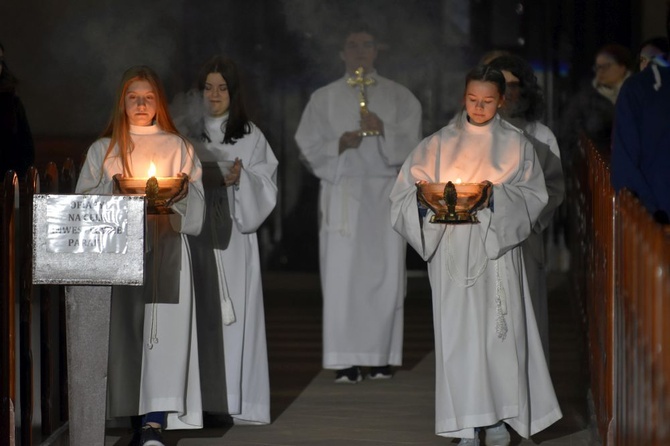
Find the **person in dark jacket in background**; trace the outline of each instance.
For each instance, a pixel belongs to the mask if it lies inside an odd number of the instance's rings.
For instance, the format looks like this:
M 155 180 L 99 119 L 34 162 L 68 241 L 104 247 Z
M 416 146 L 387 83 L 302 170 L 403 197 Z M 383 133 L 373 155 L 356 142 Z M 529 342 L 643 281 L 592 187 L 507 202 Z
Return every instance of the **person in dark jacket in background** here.
M 631 77 L 622 86 L 616 106 L 611 163 L 611 183 L 617 192 L 625 188 L 636 194 L 644 205 L 657 221 L 668 225 L 670 213 L 670 174 L 670 68 L 651 63 L 645 69 Z M 670 6 L 666 18 L 667 33 L 670 37 Z
M 32 136 L 23 105 L 17 93 L 18 80 L 9 69 L 5 61 L 4 46 L 0 42 L 0 175 L 4 175 L 7 170 L 14 170 L 20 178 L 34 162 L 35 150 Z
M 560 144 L 562 149 L 572 151 L 576 145 L 580 133 L 584 133 L 596 146 L 609 151 L 611 143 L 612 124 L 614 116 L 614 109 L 621 86 L 631 73 L 632 59 L 630 51 L 624 46 L 617 44 L 609 44 L 600 48 L 595 57 L 593 69 L 595 75 L 591 82 L 583 87 L 575 96 L 569 104 L 561 119 Z

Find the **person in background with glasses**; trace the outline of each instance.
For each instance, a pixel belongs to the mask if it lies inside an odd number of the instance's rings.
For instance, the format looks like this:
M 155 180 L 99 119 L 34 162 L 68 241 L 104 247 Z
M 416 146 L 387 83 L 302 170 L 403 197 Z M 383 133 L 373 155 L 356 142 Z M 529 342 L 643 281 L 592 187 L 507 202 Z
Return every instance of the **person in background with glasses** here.
M 0 175 L 4 175 L 7 170 L 14 170 L 21 179 L 29 166 L 33 164 L 35 153 L 32 135 L 23 104 L 17 93 L 18 80 L 9 69 L 5 62 L 4 47 L 0 42 Z
M 560 139 L 561 147 L 570 151 L 577 145 L 579 134 L 583 132 L 597 146 L 605 150 L 610 151 L 612 126 L 615 105 L 619 91 L 624 81 L 630 76 L 633 63 L 631 52 L 626 47 L 615 43 L 602 46 L 595 56 L 593 68 L 594 76 L 588 85 L 584 86 L 568 105 L 561 121 Z

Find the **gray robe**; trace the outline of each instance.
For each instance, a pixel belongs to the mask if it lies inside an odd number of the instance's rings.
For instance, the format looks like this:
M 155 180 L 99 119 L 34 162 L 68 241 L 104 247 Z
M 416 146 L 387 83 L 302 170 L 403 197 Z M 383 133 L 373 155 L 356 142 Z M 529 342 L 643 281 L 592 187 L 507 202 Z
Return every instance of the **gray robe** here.
M 543 347 L 548 362 L 549 360 L 549 337 L 548 296 L 546 278 L 545 240 L 544 232 L 551 224 L 556 210 L 563 200 L 565 190 L 565 186 L 559 149 L 556 138 L 549 128 L 538 122 L 526 123 L 520 127 L 535 149 L 538 161 L 542 167 L 549 200 L 537 220 L 529 237 L 523 242 L 522 247 L 531 298 Z

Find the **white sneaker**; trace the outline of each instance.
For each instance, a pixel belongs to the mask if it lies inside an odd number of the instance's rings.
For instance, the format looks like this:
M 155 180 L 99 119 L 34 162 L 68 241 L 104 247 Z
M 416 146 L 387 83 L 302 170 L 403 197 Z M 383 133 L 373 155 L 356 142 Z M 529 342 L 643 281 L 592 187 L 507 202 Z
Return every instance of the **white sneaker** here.
M 389 365 L 386 366 L 376 367 L 371 367 L 368 376 L 369 379 L 374 380 L 381 380 L 390 379 L 394 376 Z
M 363 379 L 360 367 L 354 366 L 349 368 L 336 371 L 335 383 L 354 384 L 359 383 Z
M 478 434 L 476 431 L 475 438 L 469 439 L 471 438 L 463 438 L 459 441 L 458 446 L 479 446 L 480 444 Z
M 485 446 L 510 446 L 510 435 L 504 422 L 500 422 L 496 424 L 485 429 Z

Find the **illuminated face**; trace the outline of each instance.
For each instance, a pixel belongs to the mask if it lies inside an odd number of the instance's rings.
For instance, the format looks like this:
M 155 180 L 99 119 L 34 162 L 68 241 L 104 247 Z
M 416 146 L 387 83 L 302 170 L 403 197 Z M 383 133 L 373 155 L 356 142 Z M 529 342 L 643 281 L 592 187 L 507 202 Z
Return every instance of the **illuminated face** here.
M 344 48 L 340 53 L 340 58 L 344 61 L 347 72 L 353 74 L 356 69 L 363 67 L 364 71 L 368 72 L 374 69 L 374 62 L 378 53 L 376 45 L 373 36 L 365 32 L 353 33 L 348 36 L 344 44 Z
M 149 82 L 145 80 L 134 80 L 128 87 L 125 95 L 124 102 L 125 112 L 131 125 L 148 126 L 152 124 L 155 117 L 157 108 L 156 101 L 156 94 L 153 88 Z
M 613 58 L 606 54 L 599 54 L 596 58 L 594 68 L 593 66 L 596 76 L 597 82 L 608 87 L 613 87 L 622 81 L 627 71 L 626 65 L 619 65 Z
M 206 108 L 211 116 L 222 116 L 228 111 L 230 104 L 230 98 L 227 83 L 220 73 L 209 73 L 206 78 L 203 95 Z
M 467 85 L 464 97 L 464 102 L 466 110 L 471 122 L 478 125 L 485 124 L 494 117 L 499 107 L 504 103 L 504 99 L 501 95 L 496 84 L 487 81 L 471 80 Z

